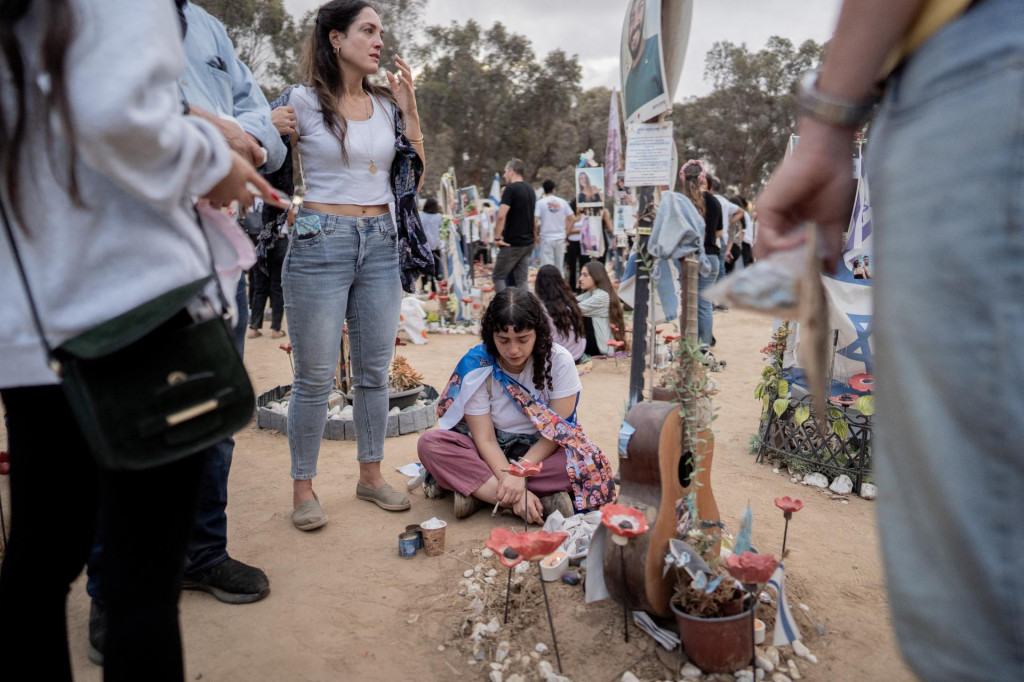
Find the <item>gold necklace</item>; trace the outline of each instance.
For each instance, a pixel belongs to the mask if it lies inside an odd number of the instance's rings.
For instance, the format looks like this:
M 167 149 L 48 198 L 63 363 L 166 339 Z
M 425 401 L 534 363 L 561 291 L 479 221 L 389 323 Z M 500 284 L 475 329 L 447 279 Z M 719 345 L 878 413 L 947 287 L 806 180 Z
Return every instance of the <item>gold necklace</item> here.
M 363 141 L 363 146 L 369 160 L 369 164 L 368 169 L 370 173 L 375 175 L 378 171 L 378 168 L 374 162 L 372 155 L 372 144 L 368 145 L 366 138 Z M 369 105 L 369 111 L 364 120 L 368 121 L 372 118 L 373 112 L 373 98 L 368 93 L 367 97 L 367 101 Z

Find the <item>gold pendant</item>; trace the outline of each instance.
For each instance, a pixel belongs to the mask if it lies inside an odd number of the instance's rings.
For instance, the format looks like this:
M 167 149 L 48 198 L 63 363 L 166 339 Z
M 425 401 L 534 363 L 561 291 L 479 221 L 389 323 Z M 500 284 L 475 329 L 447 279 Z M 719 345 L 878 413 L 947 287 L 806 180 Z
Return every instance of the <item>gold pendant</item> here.
M 369 167 L 369 171 L 371 174 L 375 174 L 378 172 L 378 168 L 375 163 L 371 160 Z

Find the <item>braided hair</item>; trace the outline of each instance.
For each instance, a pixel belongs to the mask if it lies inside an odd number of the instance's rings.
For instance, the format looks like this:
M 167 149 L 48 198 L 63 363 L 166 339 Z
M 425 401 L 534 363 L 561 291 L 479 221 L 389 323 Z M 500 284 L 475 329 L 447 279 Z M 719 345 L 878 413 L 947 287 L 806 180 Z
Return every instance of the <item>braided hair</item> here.
M 495 360 L 501 357 L 493 336 L 511 327 L 517 333 L 533 329 L 537 335 L 531 356 L 534 361 L 532 382 L 539 390 L 545 387 L 550 391 L 554 389 L 551 374 L 551 357 L 553 342 L 550 328 L 546 321 L 540 300 L 528 290 L 515 287 L 509 287 L 496 294 L 484 312 L 481 324 L 481 337 L 487 351 Z

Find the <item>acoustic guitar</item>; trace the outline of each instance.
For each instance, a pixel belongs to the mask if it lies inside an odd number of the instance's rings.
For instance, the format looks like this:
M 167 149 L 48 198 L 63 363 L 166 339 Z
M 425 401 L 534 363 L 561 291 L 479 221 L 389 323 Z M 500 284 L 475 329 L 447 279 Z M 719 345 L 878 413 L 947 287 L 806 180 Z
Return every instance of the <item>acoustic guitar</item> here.
M 671 616 L 669 604 L 677 577 L 673 571 L 662 574 L 669 540 L 676 535 L 676 502 L 695 489 L 699 518 L 706 521 L 719 521 L 720 517 L 711 486 L 710 476 L 713 453 L 713 433 L 708 429 L 701 429 L 690 439 L 685 432 L 679 403 L 667 402 L 674 396 L 666 389 L 652 390 L 652 397 L 662 399 L 636 403 L 628 413 L 625 420 L 636 429 L 619 464 L 620 482 L 618 503 L 634 507 L 644 513 L 650 525 L 649 533 L 633 539 L 624 547 L 626 595 L 621 594 L 623 579 L 619 553 L 606 551 L 603 562 L 606 586 L 614 599 L 624 600 L 630 609 L 640 609 L 662 616 Z M 682 264 L 682 333 L 686 338 L 696 341 L 697 313 L 698 262 L 690 256 Z M 693 415 L 698 406 L 690 403 L 686 409 Z M 696 452 L 689 450 L 689 442 L 694 445 Z M 638 338 L 638 329 L 634 327 L 634 339 Z

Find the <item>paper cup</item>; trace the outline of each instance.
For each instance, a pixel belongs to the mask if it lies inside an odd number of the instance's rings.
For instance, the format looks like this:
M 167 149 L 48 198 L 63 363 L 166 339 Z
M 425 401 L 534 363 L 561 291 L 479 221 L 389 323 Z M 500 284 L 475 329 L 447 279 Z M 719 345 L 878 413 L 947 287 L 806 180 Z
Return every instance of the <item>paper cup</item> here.
M 423 545 L 426 556 L 438 556 L 444 554 L 446 522 L 440 521 L 440 528 L 430 528 L 421 526 L 423 538 Z

